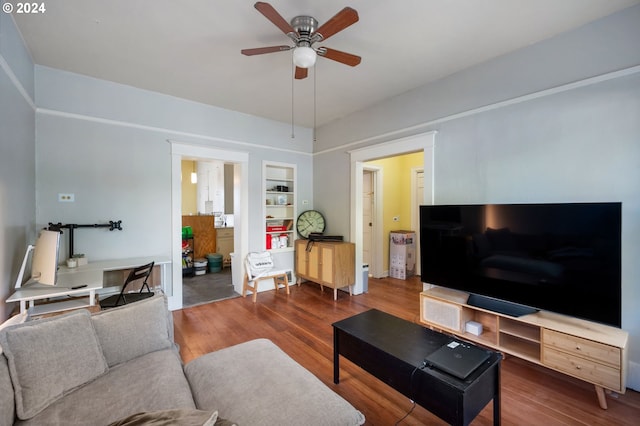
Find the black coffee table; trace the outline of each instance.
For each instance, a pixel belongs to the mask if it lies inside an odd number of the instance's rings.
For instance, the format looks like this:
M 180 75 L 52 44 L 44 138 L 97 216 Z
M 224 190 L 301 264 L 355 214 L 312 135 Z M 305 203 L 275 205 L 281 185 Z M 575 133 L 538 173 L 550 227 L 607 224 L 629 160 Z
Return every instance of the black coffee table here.
M 452 337 L 377 310 L 373 309 L 332 324 L 334 332 L 334 383 L 339 384 L 339 355 L 343 356 L 450 424 L 457 425 L 468 425 L 493 399 L 494 425 L 500 425 L 500 362 L 503 356 L 496 352 L 466 379 L 462 380 L 441 371 L 427 367 L 415 369 L 422 365 L 425 357 L 450 341 Z

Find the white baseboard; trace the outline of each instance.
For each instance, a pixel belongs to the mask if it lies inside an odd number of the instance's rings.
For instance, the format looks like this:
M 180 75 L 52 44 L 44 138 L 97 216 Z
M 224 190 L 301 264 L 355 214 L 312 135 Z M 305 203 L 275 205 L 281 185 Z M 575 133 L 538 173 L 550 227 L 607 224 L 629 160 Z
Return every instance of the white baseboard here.
M 629 361 L 628 364 L 627 387 L 628 388 L 638 391 L 640 391 L 640 363 Z

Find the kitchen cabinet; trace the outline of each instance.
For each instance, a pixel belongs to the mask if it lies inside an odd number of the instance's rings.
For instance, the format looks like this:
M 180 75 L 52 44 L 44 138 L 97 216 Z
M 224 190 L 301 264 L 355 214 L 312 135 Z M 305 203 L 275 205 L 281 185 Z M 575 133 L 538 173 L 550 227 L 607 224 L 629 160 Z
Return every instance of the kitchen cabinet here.
M 230 254 L 234 251 L 234 228 L 216 228 L 216 239 L 217 253 L 223 256 L 223 266 L 231 266 L 231 258 Z
M 196 238 L 192 247 L 193 253 L 193 259 L 204 259 L 208 253 L 216 253 L 216 230 L 214 226 L 215 217 L 212 215 L 196 215 L 194 216 L 182 215 L 182 227 L 191 226 L 193 233 Z

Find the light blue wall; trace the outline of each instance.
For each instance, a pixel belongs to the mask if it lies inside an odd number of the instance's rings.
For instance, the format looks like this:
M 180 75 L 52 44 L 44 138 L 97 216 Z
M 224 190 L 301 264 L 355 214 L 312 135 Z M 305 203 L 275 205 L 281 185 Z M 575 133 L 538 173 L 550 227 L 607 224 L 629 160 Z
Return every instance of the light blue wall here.
M 623 309 L 622 327 L 630 333 L 630 365 L 629 386 L 640 390 L 640 287 L 640 167 L 640 11 L 637 6 L 584 27 L 477 66 L 354 114 L 318 129 L 314 169 L 314 191 L 315 208 L 330 211 L 338 226 L 330 231 L 349 236 L 350 198 L 342 189 L 350 169 L 348 151 L 429 130 L 438 130 L 435 140 L 434 192 L 437 203 L 623 201 L 622 277 Z
M 291 124 L 276 122 L 139 89 L 36 65 L 37 136 L 36 151 L 38 176 L 37 181 L 37 223 L 42 226 L 51 222 L 74 223 L 102 223 L 111 220 L 122 220 L 124 231 L 90 230 L 76 231 L 75 251 L 84 253 L 92 260 L 151 255 L 170 256 L 171 250 L 171 161 L 169 140 L 249 153 L 249 231 L 259 231 L 263 228 L 262 207 L 262 160 L 297 163 L 300 196 L 312 200 L 312 180 L 311 133 L 309 129 L 296 128 L 296 139 L 291 139 Z M 262 232 L 249 232 L 249 250 L 263 249 Z M 57 193 L 75 193 L 75 203 L 58 203 Z M 63 237 L 63 257 L 67 254 L 66 241 Z
M 11 293 L 27 245 L 33 243 L 36 237 L 35 220 L 35 129 L 33 97 L 34 88 L 33 79 L 33 64 L 10 15 L 0 12 L 0 322 L 10 314 L 11 307 L 5 306 L 4 301 Z
M 551 88 L 624 69 L 640 64 L 640 4 L 579 28 L 467 69 L 450 76 L 395 97 L 318 128 L 316 132 L 317 140 L 313 150 L 320 152 L 349 143 L 355 143 L 354 147 L 417 133 L 433 127 L 427 124 L 433 121 L 471 110 Z

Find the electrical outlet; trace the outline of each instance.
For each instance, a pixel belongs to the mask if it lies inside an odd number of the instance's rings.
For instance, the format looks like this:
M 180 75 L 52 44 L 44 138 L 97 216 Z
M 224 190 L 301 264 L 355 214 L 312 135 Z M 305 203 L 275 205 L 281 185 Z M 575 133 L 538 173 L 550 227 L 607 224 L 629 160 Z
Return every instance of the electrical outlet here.
M 304 205 L 308 205 L 309 203 L 309 201 L 307 200 L 303 200 L 302 203 Z
M 75 195 L 72 193 L 58 193 L 58 202 L 74 202 L 75 200 Z

